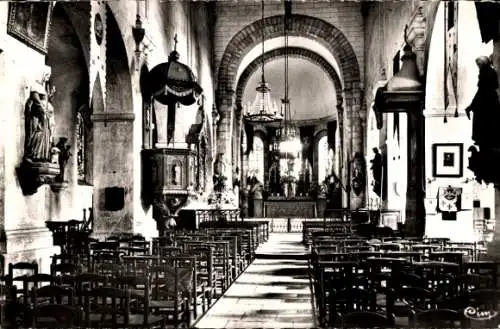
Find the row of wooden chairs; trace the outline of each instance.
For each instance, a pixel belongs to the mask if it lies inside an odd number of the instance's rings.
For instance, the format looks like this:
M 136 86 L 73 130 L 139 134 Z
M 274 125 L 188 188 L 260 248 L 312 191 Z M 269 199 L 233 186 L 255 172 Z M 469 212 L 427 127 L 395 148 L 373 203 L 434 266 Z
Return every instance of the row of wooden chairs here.
M 448 309 L 463 313 L 463 309 L 472 301 L 477 302 L 482 295 L 490 296 L 496 288 L 497 276 L 497 264 L 493 262 L 479 261 L 468 262 L 462 260 L 462 254 L 455 254 L 423 249 L 415 251 L 369 250 L 361 248 L 369 245 L 370 241 L 341 232 L 337 233 L 328 232 L 325 236 L 317 235 L 318 239 L 312 234 L 311 272 L 320 321 L 324 325 L 339 325 L 346 314 L 360 311 L 381 314 L 389 320 L 396 314 L 402 316 L 401 309 L 395 306 L 402 300 L 406 303 L 413 297 L 412 307 L 404 309 L 403 314 L 411 324 L 411 312 Z M 428 245 L 437 241 L 419 241 L 421 245 Z M 329 243 L 320 243 L 328 241 L 331 236 Z

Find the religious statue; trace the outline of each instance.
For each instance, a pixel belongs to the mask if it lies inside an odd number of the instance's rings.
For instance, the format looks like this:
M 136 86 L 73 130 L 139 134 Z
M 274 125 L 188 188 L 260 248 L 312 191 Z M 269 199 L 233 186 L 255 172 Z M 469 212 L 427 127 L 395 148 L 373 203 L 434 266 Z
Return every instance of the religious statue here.
M 381 196 L 381 191 L 382 169 L 382 157 L 379 151 L 376 147 L 372 149 L 374 153 L 374 158 L 370 161 L 372 164 L 371 168 L 373 176 L 373 191 L 379 196 Z
M 58 161 L 60 172 L 60 173 L 56 178 L 56 180 L 60 182 L 64 182 L 64 170 L 67 163 L 71 155 L 70 151 L 69 150 L 71 146 L 70 145 L 66 145 L 67 139 L 68 138 L 62 137 L 64 138 L 60 138 L 58 143 L 56 144 L 54 148 L 58 150 L 57 155 L 58 153 Z
M 341 195 L 342 191 L 342 184 L 340 179 L 333 171 L 332 174 L 325 180 L 327 184 L 327 206 L 332 209 L 338 209 L 342 208 L 342 199 Z
M 226 186 L 226 182 L 227 178 L 224 174 L 226 170 L 226 165 L 223 158 L 224 158 L 224 153 L 219 153 L 216 160 L 214 164 L 214 173 L 213 178 L 214 190 L 218 192 L 221 192 L 225 190 Z
M 355 194 L 359 196 L 365 187 L 365 178 L 366 180 L 365 171 L 365 163 L 364 159 L 360 153 L 356 152 L 352 161 L 352 171 L 351 186 Z
M 55 88 L 49 88 L 48 82 L 51 74 L 50 67 L 46 67 L 40 79 L 31 87 L 30 96 L 25 106 L 25 140 L 24 159 L 35 162 L 51 162 L 52 158 L 53 135 L 55 127 L 54 110 L 51 101 L 55 92 Z
M 479 69 L 478 86 L 478 90 L 471 103 L 466 109 L 467 116 L 470 120 L 470 112 L 474 112 L 473 121 L 472 138 L 477 145 L 484 149 L 496 148 L 500 147 L 500 139 L 497 133 L 497 125 L 500 120 L 500 104 L 496 90 L 499 87 L 497 74 L 489 58 L 485 56 L 481 56 L 476 59 L 476 63 Z

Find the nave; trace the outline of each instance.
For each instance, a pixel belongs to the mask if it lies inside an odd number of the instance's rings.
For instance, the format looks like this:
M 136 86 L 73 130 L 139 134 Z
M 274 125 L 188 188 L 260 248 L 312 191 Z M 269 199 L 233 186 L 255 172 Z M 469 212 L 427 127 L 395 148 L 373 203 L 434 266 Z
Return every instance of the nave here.
M 206 314 L 195 324 L 195 328 L 315 328 L 316 324 L 313 309 L 308 271 L 308 251 L 302 243 L 302 237 L 300 233 L 271 233 L 268 241 L 259 247 L 256 251 L 256 258 L 253 262 L 238 278 L 228 290 Z
M 50 274 L 40 272 L 37 262 L 9 264 L 7 274 L 2 277 L 2 322 L 6 328 L 187 328 L 362 328 L 423 327 L 446 328 L 489 328 L 498 326 L 498 263 L 490 260 L 483 245 L 476 243 L 457 243 L 446 239 L 408 238 L 386 227 L 368 229 L 345 221 L 305 221 L 302 233 L 272 233 L 268 221 L 245 222 L 203 222 L 197 231 L 170 231 L 166 236 L 149 241 L 138 235 L 110 235 L 103 241 L 78 241 L 79 231 L 69 231 L 55 237 L 66 240 L 62 253 L 53 256 Z

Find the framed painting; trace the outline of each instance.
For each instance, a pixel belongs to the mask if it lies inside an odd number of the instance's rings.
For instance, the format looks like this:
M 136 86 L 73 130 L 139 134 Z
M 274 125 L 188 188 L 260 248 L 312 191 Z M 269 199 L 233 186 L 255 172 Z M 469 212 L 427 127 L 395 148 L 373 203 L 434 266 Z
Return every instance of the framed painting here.
M 47 47 L 49 30 L 52 8 L 52 2 L 26 2 L 16 1 L 9 3 L 9 12 L 7 28 L 7 33 L 34 49 L 44 54 L 47 54 Z
M 433 155 L 433 177 L 454 177 L 458 178 L 463 176 L 463 144 L 459 143 L 444 143 L 442 144 L 433 144 L 432 157 Z

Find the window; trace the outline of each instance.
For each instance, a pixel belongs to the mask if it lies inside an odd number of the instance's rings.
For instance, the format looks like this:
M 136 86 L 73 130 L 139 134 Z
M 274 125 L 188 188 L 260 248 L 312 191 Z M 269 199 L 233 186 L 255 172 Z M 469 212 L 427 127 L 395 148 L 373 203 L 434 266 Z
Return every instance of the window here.
M 264 183 L 264 145 L 262 140 L 260 137 L 254 136 L 253 145 L 253 151 L 249 155 L 248 162 L 249 160 L 248 167 L 249 169 L 248 174 L 250 177 L 254 176 L 262 183 Z
M 329 147 L 328 143 L 327 136 L 322 136 L 318 142 L 318 182 L 320 183 L 324 181 L 327 176 L 327 174 L 328 168 L 330 164 L 329 162 L 331 161 L 329 155 Z

